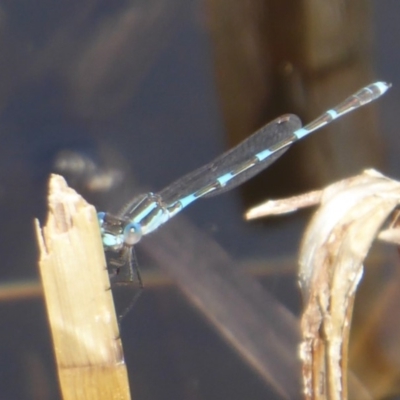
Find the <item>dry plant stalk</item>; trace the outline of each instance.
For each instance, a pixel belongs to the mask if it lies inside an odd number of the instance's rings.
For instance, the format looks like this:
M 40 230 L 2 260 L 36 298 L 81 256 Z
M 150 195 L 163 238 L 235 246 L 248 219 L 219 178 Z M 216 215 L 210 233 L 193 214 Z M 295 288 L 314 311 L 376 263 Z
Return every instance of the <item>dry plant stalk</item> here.
M 110 286 L 97 218 L 94 207 L 87 204 L 81 196 L 67 186 L 65 181 L 61 176 L 51 175 L 48 199 L 49 209 L 46 225 L 41 229 L 36 220 L 36 230 L 40 253 L 39 265 L 53 341 L 59 378 L 63 399 L 105 399 L 130 399 L 128 380 Z
M 347 384 L 348 344 L 355 293 L 363 272 L 363 263 L 374 239 L 378 236 L 380 228 L 400 202 L 400 183 L 386 177 L 374 170 L 367 170 L 361 174 L 334 184 L 319 192 L 315 192 L 281 201 L 270 201 L 257 208 L 256 213 L 267 215 L 289 212 L 310 205 L 310 197 L 321 204 L 311 221 L 303 238 L 299 260 L 300 268 L 299 277 L 305 305 L 301 321 L 303 340 L 300 346 L 300 355 L 302 362 L 304 391 L 306 400 L 344 400 L 348 399 Z M 400 237 L 394 228 L 380 233 L 380 238 L 393 242 Z
M 385 177 L 375 171 L 369 170 L 358 176 L 331 186 L 323 191 L 320 207 L 310 223 L 304 236 L 300 254 L 300 282 L 305 302 L 305 308 L 301 322 L 303 341 L 300 348 L 300 353 L 303 363 L 303 376 L 306 399 L 316 399 L 343 400 L 347 399 L 347 378 L 348 344 L 355 293 L 363 272 L 363 264 L 373 241 L 389 215 L 400 202 L 400 183 Z

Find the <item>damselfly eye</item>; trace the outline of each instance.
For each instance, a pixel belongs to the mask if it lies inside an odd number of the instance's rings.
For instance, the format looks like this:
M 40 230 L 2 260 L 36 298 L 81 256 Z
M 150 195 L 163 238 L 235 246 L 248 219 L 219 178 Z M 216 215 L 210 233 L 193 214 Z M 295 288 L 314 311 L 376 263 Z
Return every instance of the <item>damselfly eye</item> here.
M 98 214 L 97 212 L 97 216 L 99 223 L 100 227 L 103 227 L 105 217 L 106 213 L 104 212 L 99 212 Z
M 141 229 L 139 224 L 132 223 L 128 223 L 124 228 L 123 234 L 124 238 L 124 243 L 129 246 L 132 246 L 140 241 L 142 234 Z

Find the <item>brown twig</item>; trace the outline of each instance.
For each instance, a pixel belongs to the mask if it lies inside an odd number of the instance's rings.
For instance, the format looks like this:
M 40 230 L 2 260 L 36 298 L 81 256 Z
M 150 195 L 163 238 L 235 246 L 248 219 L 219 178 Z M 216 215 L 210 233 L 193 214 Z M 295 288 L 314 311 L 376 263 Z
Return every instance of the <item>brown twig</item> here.
M 98 224 L 94 207 L 89 205 L 75 192 L 67 186 L 63 178 L 53 174 L 50 179 L 48 201 L 49 210 L 46 225 L 42 229 L 36 220 L 36 230 L 40 253 L 39 265 L 52 336 L 62 394 L 64 399 L 130 399 L 126 368 L 123 358 L 123 354 L 106 265 Z

